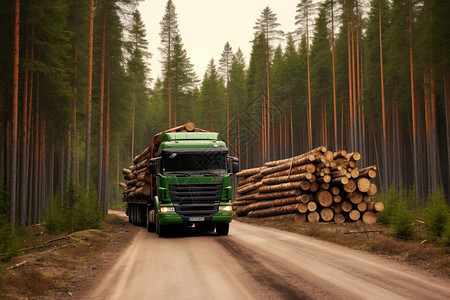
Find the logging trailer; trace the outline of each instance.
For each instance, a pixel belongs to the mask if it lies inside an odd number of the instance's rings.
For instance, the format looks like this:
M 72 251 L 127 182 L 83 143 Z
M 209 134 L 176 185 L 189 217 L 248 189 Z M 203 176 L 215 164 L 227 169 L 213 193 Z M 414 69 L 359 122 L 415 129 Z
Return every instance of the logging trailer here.
M 232 217 L 232 185 L 233 175 L 239 171 L 238 158 L 228 156 L 228 150 L 225 143 L 221 141 L 218 133 L 197 128 L 191 121 L 184 125 L 172 128 L 157 134 L 152 138 L 151 143 L 142 153 L 134 158 L 132 167 L 123 172 L 127 181 L 123 201 L 127 202 L 127 213 L 130 223 L 136 224 L 147 224 L 147 232 L 155 232 L 161 237 L 167 234 L 168 227 L 184 225 L 194 226 L 206 231 L 216 231 L 218 235 L 227 235 Z

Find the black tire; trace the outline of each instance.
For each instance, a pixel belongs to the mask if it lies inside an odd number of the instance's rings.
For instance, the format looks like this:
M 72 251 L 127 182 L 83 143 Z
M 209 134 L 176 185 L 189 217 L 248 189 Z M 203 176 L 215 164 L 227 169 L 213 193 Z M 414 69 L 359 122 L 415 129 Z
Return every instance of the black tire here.
M 134 205 L 133 204 L 129 204 L 129 212 L 128 210 L 129 216 L 129 222 L 134 225 L 135 225 L 134 209 Z
M 216 229 L 217 235 L 221 236 L 225 236 L 228 235 L 229 231 L 229 223 L 217 223 L 216 225 Z
M 146 217 L 147 221 L 147 231 L 150 232 L 155 232 L 156 230 L 156 228 L 155 223 L 151 223 L 149 219 L 150 219 L 148 215 L 148 212 Z
M 165 237 L 167 234 L 167 229 L 163 224 L 162 226 L 159 222 L 158 216 L 156 219 L 156 225 L 155 223 L 156 229 L 156 233 L 157 233 L 159 237 Z
M 202 231 L 207 232 L 213 232 L 215 229 L 215 224 L 213 223 L 204 223 L 199 226 Z
M 129 223 L 132 223 L 131 210 L 131 205 L 129 204 L 127 204 L 126 215 L 127 213 Z

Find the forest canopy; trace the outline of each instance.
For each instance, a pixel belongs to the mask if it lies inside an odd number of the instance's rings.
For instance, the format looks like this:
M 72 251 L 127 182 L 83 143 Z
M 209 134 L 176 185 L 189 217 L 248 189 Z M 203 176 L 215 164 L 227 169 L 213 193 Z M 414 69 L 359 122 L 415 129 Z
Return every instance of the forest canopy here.
M 443 186 L 448 199 L 450 184 L 450 36 L 450 2 L 445 0 L 298 0 L 296 7 L 295 30 L 286 33 L 280 30 L 277 15 L 270 7 L 261 8 L 260 16 L 254 22 L 251 53 L 243 53 L 239 45 L 232 45 L 224 40 L 223 53 L 211 53 L 211 57 L 220 56 L 220 60 L 211 59 L 204 74 L 196 74 L 179 28 L 177 10 L 172 0 L 167 1 L 160 28 L 147 32 L 139 10 L 139 0 L 41 0 L 1 0 L 0 37 L 0 183 L 6 192 L 1 194 L 2 207 L 9 207 L 9 223 L 24 226 L 37 223 L 55 196 L 62 197 L 72 183 L 96 191 L 103 211 L 107 211 L 109 204 L 122 201 L 118 186 L 121 167 L 129 165 L 134 156 L 147 147 L 155 133 L 191 121 L 203 129 L 219 132 L 233 155 L 239 158 L 241 168 L 249 168 L 269 161 L 293 156 L 321 145 L 336 150 L 360 151 L 363 165 L 378 165 L 380 188 L 385 192 L 392 186 L 413 186 L 423 200 L 430 191 Z M 159 35 L 162 69 L 158 78 L 149 78 L 151 68 L 149 64 L 148 35 Z

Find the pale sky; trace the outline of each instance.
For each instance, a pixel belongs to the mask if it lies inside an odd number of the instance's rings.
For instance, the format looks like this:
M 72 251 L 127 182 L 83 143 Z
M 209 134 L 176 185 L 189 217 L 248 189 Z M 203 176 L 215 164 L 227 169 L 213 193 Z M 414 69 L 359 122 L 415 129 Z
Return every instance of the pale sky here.
M 279 29 L 285 32 L 293 32 L 296 28 L 295 24 L 296 6 L 299 0 L 173 0 L 178 19 L 179 30 L 184 47 L 191 62 L 194 66 L 198 79 L 202 80 L 209 61 L 213 58 L 217 67 L 225 44 L 228 40 L 234 53 L 240 47 L 248 63 L 255 24 L 264 8 L 268 6 L 278 17 Z M 139 9 L 146 27 L 149 49 L 153 56 L 150 62 L 151 76 L 154 80 L 161 75 L 161 55 L 158 49 L 160 42 L 159 34 L 161 30 L 160 23 L 165 12 L 166 0 L 146 0 L 140 4 Z

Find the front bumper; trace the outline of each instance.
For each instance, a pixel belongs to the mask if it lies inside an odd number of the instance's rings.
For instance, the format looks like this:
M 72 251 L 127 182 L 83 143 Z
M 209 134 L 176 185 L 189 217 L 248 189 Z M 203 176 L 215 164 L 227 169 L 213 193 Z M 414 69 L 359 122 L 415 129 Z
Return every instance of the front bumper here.
M 232 220 L 232 211 L 219 211 L 214 214 L 207 216 L 201 215 L 203 216 L 182 216 L 174 212 L 162 213 L 158 213 L 158 218 L 160 225 L 171 225 L 192 224 L 198 221 L 191 221 L 190 218 L 201 217 L 205 220 L 200 222 L 224 223 L 230 223 Z

